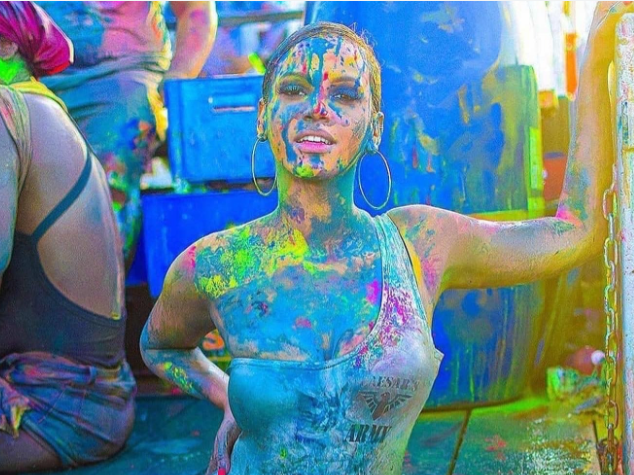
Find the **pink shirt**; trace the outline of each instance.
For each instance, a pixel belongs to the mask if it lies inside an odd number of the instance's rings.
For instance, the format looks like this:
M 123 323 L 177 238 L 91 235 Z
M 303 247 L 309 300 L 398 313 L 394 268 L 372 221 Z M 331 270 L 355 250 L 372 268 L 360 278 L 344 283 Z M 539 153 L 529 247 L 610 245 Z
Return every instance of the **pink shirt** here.
M 110 61 L 138 61 L 140 65 L 161 71 L 167 70 L 171 56 L 171 46 L 160 2 L 130 1 L 71 1 L 69 2 L 40 2 L 39 4 L 53 19 L 73 42 L 75 50 L 75 67 L 90 67 Z

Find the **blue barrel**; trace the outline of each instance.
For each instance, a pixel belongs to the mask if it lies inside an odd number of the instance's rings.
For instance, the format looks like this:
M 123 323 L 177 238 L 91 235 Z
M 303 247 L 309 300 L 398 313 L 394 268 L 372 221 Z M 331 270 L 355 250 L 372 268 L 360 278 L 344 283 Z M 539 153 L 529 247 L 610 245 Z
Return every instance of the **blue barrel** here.
M 543 187 L 540 125 L 536 81 L 533 69 L 514 60 L 513 51 L 523 39 L 514 34 L 513 15 L 506 15 L 504 2 L 308 2 L 307 22 L 323 20 L 344 23 L 366 36 L 374 48 L 382 68 L 384 132 L 381 150 L 390 163 L 393 179 L 393 192 L 387 208 L 417 203 L 428 204 L 490 219 L 519 219 L 536 216 L 543 212 Z M 507 288 L 446 292 L 439 301 L 434 317 L 433 332 L 436 345 L 446 355 L 427 407 L 472 406 L 506 401 L 520 396 L 529 383 L 532 371 L 548 340 L 544 329 L 549 328 L 545 281 Z M 368 156 L 360 170 L 366 193 L 373 203 L 382 203 L 387 191 L 386 173 L 380 160 Z M 373 212 L 356 192 L 356 204 Z

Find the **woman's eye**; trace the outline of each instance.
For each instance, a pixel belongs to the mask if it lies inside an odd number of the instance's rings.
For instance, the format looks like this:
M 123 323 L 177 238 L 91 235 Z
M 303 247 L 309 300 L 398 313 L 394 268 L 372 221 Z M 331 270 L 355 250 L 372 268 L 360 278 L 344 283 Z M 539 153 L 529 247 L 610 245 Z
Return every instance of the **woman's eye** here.
M 350 102 L 358 100 L 360 98 L 360 94 L 356 91 L 339 91 L 334 94 L 334 99 L 346 102 Z
M 281 86 L 280 87 L 280 93 L 289 96 L 304 96 L 306 93 L 303 87 L 300 86 L 296 84 L 286 84 Z

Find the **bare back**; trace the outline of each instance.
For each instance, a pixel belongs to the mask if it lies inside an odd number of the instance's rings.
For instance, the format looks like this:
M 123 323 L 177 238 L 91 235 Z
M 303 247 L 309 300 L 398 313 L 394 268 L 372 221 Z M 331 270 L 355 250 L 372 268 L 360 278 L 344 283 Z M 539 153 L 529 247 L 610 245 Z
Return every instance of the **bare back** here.
M 123 289 L 123 270 L 119 239 L 116 230 L 108 188 L 103 170 L 87 151 L 86 143 L 74 124 L 58 104 L 48 98 L 32 94 L 25 94 L 31 123 L 32 157 L 18 201 L 16 225 L 15 231 L 30 236 L 42 222 L 74 187 L 84 168 L 87 157 L 94 162 L 86 184 L 74 201 L 52 224 L 39 240 L 38 251 L 44 272 L 55 288 L 68 299 L 85 309 L 108 318 L 120 318 L 122 313 Z

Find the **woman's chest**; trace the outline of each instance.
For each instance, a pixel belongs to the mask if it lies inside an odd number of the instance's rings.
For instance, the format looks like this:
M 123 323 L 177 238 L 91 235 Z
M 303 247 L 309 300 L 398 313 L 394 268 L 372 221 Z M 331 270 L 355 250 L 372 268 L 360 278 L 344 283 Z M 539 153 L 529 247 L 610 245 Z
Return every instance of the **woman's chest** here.
M 247 432 L 270 435 L 271 424 L 285 428 L 284 434 L 288 433 L 290 440 L 317 441 L 330 436 L 353 446 L 378 443 L 405 420 L 415 419 L 427 398 L 438 370 L 439 361 L 432 345 L 413 328 L 402 334 L 398 342 L 385 340 L 380 327 L 358 348 L 348 355 L 320 365 L 245 359 L 235 359 L 231 366 L 229 393 L 231 408 L 241 428 Z
M 379 315 L 382 298 L 383 276 L 378 262 L 371 261 L 367 264 L 349 268 L 317 264 L 285 267 L 269 278 L 251 281 L 218 299 L 216 307 L 221 323 L 219 327 L 229 350 L 235 356 L 320 361 L 346 353 L 368 334 Z

